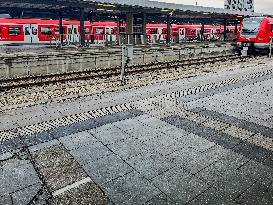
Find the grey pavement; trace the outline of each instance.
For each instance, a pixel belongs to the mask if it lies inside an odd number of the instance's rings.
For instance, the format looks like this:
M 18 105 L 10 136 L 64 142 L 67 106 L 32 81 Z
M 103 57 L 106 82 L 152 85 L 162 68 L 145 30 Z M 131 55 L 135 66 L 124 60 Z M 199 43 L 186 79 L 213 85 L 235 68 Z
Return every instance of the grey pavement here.
M 11 205 L 44 204 L 73 205 L 85 204 L 108 205 L 161 204 L 216 205 L 273 204 L 273 128 L 272 80 L 270 76 L 238 85 L 219 89 L 212 89 L 190 94 L 183 100 L 164 94 L 189 88 L 205 85 L 207 81 L 216 82 L 253 73 L 260 69 L 267 69 L 271 64 L 253 68 L 221 72 L 188 79 L 177 80 L 119 92 L 106 93 L 63 102 L 39 105 L 21 110 L 1 113 L 1 130 L 23 126 L 114 105 L 123 102 L 133 102 L 133 109 L 79 121 L 69 125 L 64 125 L 28 136 L 20 136 L 11 140 L 2 139 L 0 146 L 0 204 Z

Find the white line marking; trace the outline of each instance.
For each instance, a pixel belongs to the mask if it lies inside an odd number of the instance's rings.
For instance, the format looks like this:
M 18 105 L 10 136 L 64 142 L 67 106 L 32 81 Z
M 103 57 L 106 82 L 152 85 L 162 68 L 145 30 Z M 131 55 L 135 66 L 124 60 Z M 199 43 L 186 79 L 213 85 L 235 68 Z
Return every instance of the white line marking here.
M 55 191 L 55 192 L 52 193 L 53 197 L 55 197 L 61 194 L 62 194 L 67 191 L 71 190 L 71 189 L 79 187 L 79 186 L 87 183 L 91 181 L 92 181 L 90 177 L 86 177 L 88 178 L 85 178 L 72 184 L 67 186 Z

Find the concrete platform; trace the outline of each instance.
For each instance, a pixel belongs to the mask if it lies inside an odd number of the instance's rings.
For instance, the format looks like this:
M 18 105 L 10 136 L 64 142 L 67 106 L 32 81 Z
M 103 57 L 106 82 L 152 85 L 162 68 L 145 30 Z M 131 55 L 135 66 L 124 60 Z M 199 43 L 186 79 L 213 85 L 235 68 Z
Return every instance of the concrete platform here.
M 34 202 L 54 204 L 180 204 L 198 205 L 209 204 L 226 204 L 230 205 L 249 204 L 261 205 L 273 203 L 273 129 L 271 121 L 273 104 L 270 99 L 272 87 L 273 71 L 270 65 L 259 66 L 235 71 L 227 71 L 186 80 L 190 89 L 182 95 L 177 89 L 183 89 L 182 80 L 168 83 L 169 87 L 157 85 L 135 89 L 130 102 L 117 106 L 117 93 L 108 93 L 102 94 L 105 98 L 96 99 L 100 104 L 101 108 L 95 111 L 90 108 L 89 112 L 61 117 L 62 121 L 47 121 L 34 125 L 27 125 L 24 129 L 37 129 L 29 134 L 12 135 L 7 139 L 2 137 L 0 147 L 0 196 L 1 204 L 26 204 Z M 130 91 L 119 91 L 119 95 L 127 99 Z M 74 100 L 74 105 L 86 102 L 86 98 Z M 215 83 L 208 85 L 204 84 L 208 79 Z M 47 129 L 43 123 L 53 124 Z M 15 134 L 20 127 L 9 132 Z
M 22 77 L 71 72 L 102 69 L 113 67 L 121 66 L 121 47 L 96 47 L 81 49 L 73 49 L 71 48 L 67 49 L 39 48 L 31 47 L 27 49 L 15 48 L 6 49 L 7 51 L 0 54 L 0 79 L 5 79 Z M 230 43 L 197 43 L 199 44 L 190 43 L 183 45 L 179 45 L 171 47 L 161 46 L 142 46 L 134 48 L 134 58 L 128 65 L 136 65 L 156 62 L 160 62 L 186 59 L 190 57 L 198 57 L 229 54 L 235 54 L 235 47 Z

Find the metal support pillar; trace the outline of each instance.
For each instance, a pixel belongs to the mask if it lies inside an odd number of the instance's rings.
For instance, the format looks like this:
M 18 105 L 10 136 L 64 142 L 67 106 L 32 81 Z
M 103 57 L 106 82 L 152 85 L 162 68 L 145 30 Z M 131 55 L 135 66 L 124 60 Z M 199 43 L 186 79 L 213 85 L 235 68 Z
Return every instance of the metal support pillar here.
M 227 39 L 227 20 L 225 17 L 224 22 L 224 34 L 223 32 L 224 37 L 224 41 L 228 40 Z
M 83 47 L 85 46 L 85 36 L 84 21 L 84 8 L 81 8 L 80 11 L 80 46 Z
M 147 20 L 147 15 L 148 14 L 144 13 L 142 15 L 142 28 L 143 42 L 145 44 L 147 44 L 147 26 L 146 28 Z
M 168 46 L 171 42 L 171 20 L 170 15 L 167 15 L 167 32 L 166 43 Z
M 60 42 L 60 46 L 64 45 L 63 44 L 63 32 L 64 34 L 63 29 L 63 19 L 62 12 L 59 12 L 59 34 L 60 38 L 59 36 L 60 40 L 59 38 Z
M 273 37 L 270 37 L 270 41 L 269 50 L 269 58 L 273 57 L 272 56 L 272 49 Z
M 237 40 L 238 30 L 238 24 L 237 23 L 239 22 L 235 21 L 235 29 L 233 37 L 233 40 Z
M 201 41 L 204 41 L 205 37 L 204 35 L 205 33 L 205 22 L 204 21 L 200 22 L 202 23 L 200 34 L 201 35 L 200 38 Z
M 117 45 L 120 45 L 121 44 L 121 40 L 120 27 L 120 19 L 121 18 L 117 17 Z
M 126 13 L 126 44 L 133 44 L 133 15 L 132 13 L 128 13 L 127 15 Z

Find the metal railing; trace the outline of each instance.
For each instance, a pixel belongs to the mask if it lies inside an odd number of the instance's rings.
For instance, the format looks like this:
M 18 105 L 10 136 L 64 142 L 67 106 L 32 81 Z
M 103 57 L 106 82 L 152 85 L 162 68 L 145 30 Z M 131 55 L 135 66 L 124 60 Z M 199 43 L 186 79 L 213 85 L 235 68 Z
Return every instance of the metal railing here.
M 272 49 L 273 37 L 270 37 L 269 48 L 269 58 L 273 57 L 272 56 Z
M 138 45 L 153 45 L 166 44 L 167 34 L 145 34 L 147 35 L 139 34 L 102 34 L 96 35 L 92 34 L 88 34 L 84 36 L 85 42 L 85 46 L 104 45 L 123 45 L 127 44 Z M 177 44 L 189 42 L 196 42 L 219 41 L 224 41 L 224 34 L 223 33 L 219 34 L 207 34 L 195 36 L 183 36 L 176 34 L 172 35 L 170 39 L 170 44 Z M 79 46 L 81 41 L 80 40 L 80 34 L 63 34 L 61 36 L 63 40 L 62 46 L 63 45 L 71 46 L 69 45 Z M 56 35 L 52 36 L 48 36 L 51 45 L 60 46 L 61 44 L 60 35 Z M 227 35 L 227 39 L 225 39 L 229 41 L 235 39 L 235 35 L 231 33 L 231 34 Z

